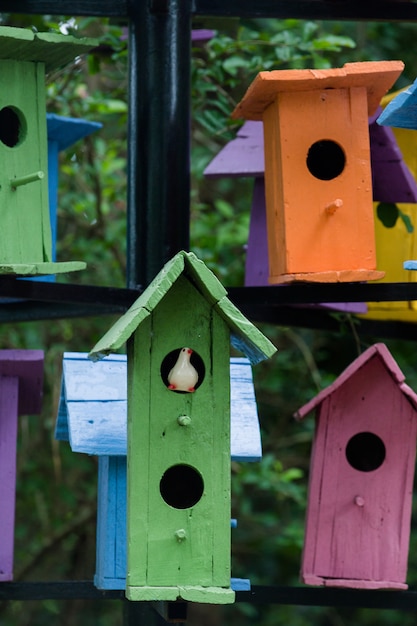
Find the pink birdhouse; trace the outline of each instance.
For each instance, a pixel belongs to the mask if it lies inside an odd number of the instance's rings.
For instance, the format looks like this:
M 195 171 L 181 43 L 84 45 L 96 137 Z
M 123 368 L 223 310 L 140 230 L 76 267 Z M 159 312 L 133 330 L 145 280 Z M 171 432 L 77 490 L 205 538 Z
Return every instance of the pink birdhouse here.
M 404 376 L 385 345 L 375 344 L 354 361 L 334 382 L 298 411 L 295 417 L 301 419 L 316 409 L 316 430 L 311 459 L 306 528 L 301 573 L 302 582 L 313 585 L 374 589 L 380 588 L 407 589 L 406 581 L 417 428 L 417 396 L 404 381 Z

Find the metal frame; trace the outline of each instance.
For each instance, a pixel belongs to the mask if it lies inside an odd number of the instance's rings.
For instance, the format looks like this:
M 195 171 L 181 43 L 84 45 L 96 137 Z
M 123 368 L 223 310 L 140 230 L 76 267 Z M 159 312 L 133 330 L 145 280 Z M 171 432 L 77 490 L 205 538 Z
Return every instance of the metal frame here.
M 114 313 L 126 310 L 168 259 L 181 249 L 189 249 L 189 178 L 191 21 L 197 15 L 355 20 L 417 21 L 417 3 L 404 1 L 359 0 L 61 0 L 0 0 L 0 11 L 13 13 L 86 15 L 127 19 L 130 30 L 128 212 L 128 258 L 127 289 L 119 289 L 22 281 L 6 277 L 0 278 L 0 296 L 19 299 L 0 305 L 0 320 L 5 322 Z M 290 285 L 281 289 L 255 288 L 229 289 L 230 298 L 250 317 L 258 321 L 338 329 L 339 323 L 324 310 L 291 308 L 292 304 L 346 301 L 417 300 L 417 284 L 341 285 Z M 254 586 L 251 592 L 237 592 L 237 602 L 292 604 L 316 606 L 344 606 L 412 610 L 417 610 L 417 593 L 412 591 L 396 592 Z M 104 592 L 96 590 L 91 581 L 5 584 L 0 584 L 0 600 L 28 600 L 80 598 L 91 599 L 124 599 L 124 592 Z M 417 331 L 413 324 L 365 322 L 364 329 L 373 334 L 417 339 Z M 148 608 L 141 603 L 125 603 L 125 623 L 166 623 L 160 616 L 149 619 Z

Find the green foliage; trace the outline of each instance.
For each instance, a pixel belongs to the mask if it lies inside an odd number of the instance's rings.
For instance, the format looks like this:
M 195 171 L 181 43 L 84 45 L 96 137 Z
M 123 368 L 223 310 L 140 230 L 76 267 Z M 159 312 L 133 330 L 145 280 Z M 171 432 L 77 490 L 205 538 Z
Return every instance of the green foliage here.
M 388 228 L 393 228 L 396 224 L 398 217 L 402 220 L 406 229 L 407 233 L 413 233 L 414 229 L 413 225 L 409 216 L 400 210 L 396 204 L 392 203 L 381 202 L 377 206 L 377 216 L 384 226 Z

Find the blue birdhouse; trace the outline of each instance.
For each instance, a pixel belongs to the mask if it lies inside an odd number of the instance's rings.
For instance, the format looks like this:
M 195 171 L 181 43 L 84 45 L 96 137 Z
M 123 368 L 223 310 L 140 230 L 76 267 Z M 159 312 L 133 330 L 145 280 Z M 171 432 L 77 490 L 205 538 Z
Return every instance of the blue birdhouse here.
M 63 360 L 62 387 L 55 435 L 58 440 L 69 441 L 72 451 L 98 456 L 97 541 L 95 584 L 99 589 L 124 589 L 126 585 L 126 560 L 127 550 L 126 537 L 127 515 L 126 499 L 127 409 L 127 365 L 126 356 L 113 354 L 94 364 L 82 353 L 65 353 Z M 259 423 L 250 362 L 245 358 L 230 358 L 231 423 L 231 459 L 240 462 L 260 461 L 262 455 Z M 231 578 L 232 590 L 249 590 L 250 584 L 248 579 Z

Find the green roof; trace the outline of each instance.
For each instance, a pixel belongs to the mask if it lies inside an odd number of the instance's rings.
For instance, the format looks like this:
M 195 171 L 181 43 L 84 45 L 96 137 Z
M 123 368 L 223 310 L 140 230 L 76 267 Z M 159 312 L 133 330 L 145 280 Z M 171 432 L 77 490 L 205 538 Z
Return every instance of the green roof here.
M 65 65 L 81 54 L 93 48 L 98 44 L 97 40 L 89 38 L 76 38 L 71 36 L 53 33 L 35 33 L 27 29 L 4 26 L 0 28 L 0 59 L 5 60 L 11 60 L 37 62 L 44 62 L 46 72 L 47 72 Z
M 93 360 L 97 360 L 121 348 L 145 318 L 149 316 L 164 296 L 176 282 L 180 275 L 185 274 L 199 292 L 207 299 L 229 327 L 232 345 L 245 354 L 253 365 L 272 356 L 276 351 L 275 347 L 235 306 L 229 299 L 226 291 L 214 274 L 194 254 L 181 251 L 172 260 L 168 262 L 143 293 L 130 308 L 109 330 L 97 343 L 88 356 Z

